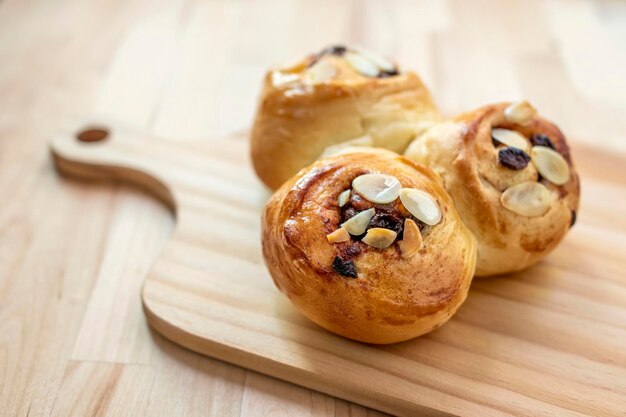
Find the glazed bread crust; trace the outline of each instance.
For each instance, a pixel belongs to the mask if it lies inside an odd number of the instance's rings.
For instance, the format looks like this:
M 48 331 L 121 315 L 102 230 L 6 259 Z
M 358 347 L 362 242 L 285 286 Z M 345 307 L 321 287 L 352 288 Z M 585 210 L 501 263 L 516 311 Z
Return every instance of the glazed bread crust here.
M 406 157 L 428 166 L 441 176 L 463 221 L 476 236 L 478 244 L 477 276 L 485 276 L 508 273 L 521 270 L 537 262 L 554 249 L 563 238 L 573 223 L 578 208 L 580 191 L 579 180 L 575 170 L 566 140 L 557 126 L 536 114 L 528 124 L 521 125 L 509 122 L 504 113 L 510 102 L 486 106 L 474 111 L 460 115 L 451 120 L 434 126 L 413 142 L 406 151 Z M 564 185 L 557 185 L 541 177 L 532 161 L 523 169 L 516 170 L 505 167 L 498 160 L 498 151 L 503 146 L 496 146 L 492 140 L 492 128 L 499 128 L 516 130 L 528 139 L 535 134 L 546 135 L 568 164 L 570 173 L 569 180 Z M 508 188 L 524 182 L 539 182 L 548 188 L 553 199 L 547 211 L 542 215 L 531 217 L 521 215 L 504 207 L 501 202 L 502 193 Z
M 415 137 L 439 120 L 439 114 L 425 86 L 415 73 L 409 72 L 383 78 L 363 76 L 349 66 L 340 56 L 324 56 L 323 60 L 335 69 L 336 75 L 331 79 L 320 82 L 307 82 L 307 70 L 313 58 L 308 58 L 291 67 L 271 70 L 266 76 L 251 134 L 251 153 L 253 165 L 258 176 L 270 189 L 275 189 L 301 169 L 318 159 L 328 147 L 368 135 L 368 145 L 402 152 Z M 291 76 L 293 81 L 282 82 Z
M 436 175 L 427 168 L 389 151 L 380 150 L 376 152 L 342 154 L 323 159 L 302 170 L 279 189 L 266 204 L 262 219 L 262 242 L 265 261 L 276 285 L 304 315 L 321 326 L 340 335 L 363 342 L 382 344 L 407 340 L 431 331 L 444 323 L 454 314 L 466 297 L 474 273 L 476 248 L 475 239 L 461 221 L 449 196 Z M 353 179 L 365 173 L 381 173 L 395 176 L 404 187 L 426 191 L 437 200 L 443 215 L 442 220 L 434 226 L 426 226 L 423 231 L 423 247 L 413 257 L 403 258 L 397 242 L 385 249 L 376 249 L 353 237 L 349 241 L 331 244 L 325 236 L 338 228 L 342 221 L 338 198 L 341 192 L 350 188 Z M 333 260 L 338 257 L 353 259 L 358 276 L 353 278 L 342 275 L 333 268 Z M 391 206 L 404 216 L 410 216 L 398 198 Z M 370 202 L 371 207 L 381 207 Z

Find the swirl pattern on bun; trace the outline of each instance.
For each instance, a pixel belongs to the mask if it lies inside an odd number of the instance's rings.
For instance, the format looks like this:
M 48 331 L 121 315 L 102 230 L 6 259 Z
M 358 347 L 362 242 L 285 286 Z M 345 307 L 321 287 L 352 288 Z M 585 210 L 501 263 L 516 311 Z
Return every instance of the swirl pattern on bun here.
M 580 191 L 579 181 L 565 137 L 556 125 L 539 116 L 531 104 L 524 102 L 489 105 L 434 126 L 414 141 L 404 154 L 409 158 L 428 166 L 440 175 L 462 219 L 478 240 L 477 275 L 484 276 L 508 273 L 521 270 L 539 261 L 557 246 L 575 221 L 578 208 Z
M 262 241 L 264 258 L 276 285 L 304 315 L 321 326 L 340 335 L 363 342 L 384 344 L 408 340 L 437 328 L 451 317 L 465 299 L 475 268 L 476 244 L 473 236 L 461 221 L 450 198 L 437 175 L 427 168 L 389 151 L 381 149 L 341 154 L 323 159 L 304 169 L 278 189 L 266 205 L 262 220 Z

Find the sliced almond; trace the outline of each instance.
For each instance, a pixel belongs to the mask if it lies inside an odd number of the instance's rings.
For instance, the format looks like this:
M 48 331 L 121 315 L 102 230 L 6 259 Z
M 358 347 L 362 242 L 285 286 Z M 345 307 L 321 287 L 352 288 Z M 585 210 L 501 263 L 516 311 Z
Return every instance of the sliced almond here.
M 382 228 L 372 228 L 367 231 L 365 237 L 361 240 L 368 245 L 380 249 L 384 249 L 390 246 L 395 240 L 397 236 L 396 232 L 388 229 Z
M 273 86 L 278 87 L 292 83 L 300 79 L 298 74 L 277 71 L 273 71 L 271 76 L 272 78 L 272 82 Z
M 509 122 L 518 124 L 525 125 L 531 122 L 537 112 L 536 110 L 528 101 L 524 100 L 519 102 L 513 103 L 506 108 L 504 112 L 505 117 Z
M 561 154 L 548 147 L 542 146 L 534 146 L 531 150 L 531 159 L 538 172 L 549 181 L 557 185 L 562 185 L 568 182 L 570 177 L 570 172 L 568 164 Z
M 399 180 L 394 176 L 382 174 L 365 174 L 355 178 L 352 183 L 354 190 L 367 200 L 377 204 L 387 204 L 397 199 L 401 186 Z
M 503 206 L 509 210 L 526 217 L 531 217 L 540 216 L 544 214 L 549 210 L 550 206 L 554 200 L 554 196 L 543 184 L 533 181 L 529 181 L 514 185 L 503 192 L 500 199 Z
M 437 202 L 431 195 L 423 191 L 411 188 L 404 188 L 400 190 L 399 196 L 401 201 L 404 206 L 410 213 L 421 221 L 429 225 L 435 225 L 441 221 L 442 215 L 441 211 Z
M 349 64 L 358 72 L 363 75 L 372 77 L 376 77 L 380 73 L 378 66 L 371 61 L 360 54 L 355 52 L 348 52 L 343 56 Z
M 311 67 L 306 70 L 305 78 L 309 83 L 315 84 L 322 83 L 329 80 L 333 78 L 337 75 L 337 70 L 334 65 L 330 62 L 326 60 L 320 60 Z
M 401 252 L 403 258 L 409 258 L 416 254 L 421 248 L 423 244 L 422 236 L 418 226 L 412 219 L 406 219 L 404 223 L 403 239 L 398 242 Z
M 393 71 L 396 69 L 394 64 L 386 58 L 378 54 L 361 47 L 357 46 L 353 48 L 353 49 L 365 58 L 373 63 L 381 69 L 385 71 Z
M 495 128 L 491 130 L 491 135 L 493 139 L 505 145 L 517 148 L 525 151 L 529 148 L 529 143 L 524 136 L 517 132 L 512 130 L 499 128 Z
M 356 236 L 361 235 L 365 232 L 368 225 L 375 213 L 375 208 L 370 208 L 359 213 L 348 220 L 341 225 L 344 228 L 352 235 Z
M 331 233 L 327 235 L 326 236 L 328 241 L 332 244 L 340 242 L 344 242 L 350 240 L 350 235 L 346 229 L 342 227 L 340 227 L 340 228 Z
M 351 191 L 349 189 L 347 190 L 346 190 L 341 193 L 340 194 L 338 198 L 338 203 L 339 207 L 343 207 L 348 201 L 349 200 Z

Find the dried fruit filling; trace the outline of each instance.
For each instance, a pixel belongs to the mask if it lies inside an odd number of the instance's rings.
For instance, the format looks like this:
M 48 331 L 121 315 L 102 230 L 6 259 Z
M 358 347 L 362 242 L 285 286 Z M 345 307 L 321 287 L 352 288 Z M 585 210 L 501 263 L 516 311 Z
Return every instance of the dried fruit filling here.
M 354 278 L 357 278 L 357 273 L 355 263 L 351 260 L 345 260 L 338 256 L 335 256 L 333 263 L 333 269 L 338 273 L 343 276 Z
M 391 213 L 381 212 L 383 213 L 376 213 L 368 225 L 368 229 L 373 228 L 382 228 L 391 230 L 395 232 L 400 236 L 401 236 L 403 230 L 403 226 L 404 220 Z
M 404 222 L 406 218 L 413 220 L 422 232 L 427 225 L 411 215 L 403 213 L 394 203 L 384 204 L 373 204 L 364 199 L 356 193 L 354 191 L 350 199 L 341 209 L 341 223 L 345 222 L 359 213 L 370 208 L 375 207 L 376 213 L 372 218 L 367 226 L 366 231 L 372 228 L 383 228 L 391 230 L 397 233 L 400 241 L 403 237 L 403 232 Z M 356 240 L 361 240 L 365 234 L 358 236 L 352 236 Z
M 347 47 L 342 45 L 333 45 L 323 49 L 323 50 L 313 56 L 310 63 L 309 63 L 308 67 L 315 65 L 321 58 L 327 55 L 343 56 L 347 52 Z
M 392 203 L 386 204 L 373 204 L 365 200 L 356 193 L 352 191 L 352 196 L 344 206 L 340 208 L 341 218 L 342 223 L 370 208 L 375 207 L 376 213 L 370 220 L 364 233 L 358 236 L 350 236 L 354 241 L 346 249 L 341 251 L 341 256 L 336 256 L 332 265 L 335 272 L 345 277 L 353 278 L 357 278 L 357 272 L 356 267 L 352 259 L 360 254 L 361 251 L 359 242 L 365 237 L 370 229 L 375 229 L 379 228 L 391 230 L 397 234 L 397 242 L 403 239 L 404 226 L 405 218 L 411 219 L 417 224 L 420 231 L 424 229 L 426 225 L 411 215 L 406 215 Z
M 556 150 L 555 146 L 549 138 L 549 137 L 543 134 L 533 134 L 531 137 L 531 142 L 532 146 L 543 146 L 548 147 L 554 150 Z
M 392 244 L 397 243 L 398 253 L 405 259 L 415 256 L 423 245 L 423 238 L 421 232 L 427 225 L 434 226 L 442 220 L 442 213 L 437 201 L 427 192 L 413 188 L 403 188 L 398 179 L 394 176 L 380 173 L 363 173 L 352 180 L 352 188 L 339 192 L 336 202 L 339 209 L 341 223 L 338 228 L 325 236 L 330 244 L 337 244 L 338 255 L 333 259 L 333 270 L 343 276 L 357 278 L 356 268 L 352 259 L 358 255 L 365 246 L 383 250 L 389 248 Z
M 520 149 L 510 146 L 503 149 L 499 150 L 498 155 L 499 162 L 504 166 L 510 169 L 516 170 L 520 170 L 525 168 L 531 160 L 530 156 Z
M 393 70 L 386 71 L 382 71 L 378 74 L 378 78 L 386 78 L 398 75 L 400 74 L 398 70 L 397 69 L 393 69 Z
M 519 132 L 512 130 L 500 128 L 493 128 L 492 133 L 493 144 L 497 147 L 498 161 L 504 167 L 514 170 L 523 170 L 531 161 L 538 174 L 537 182 L 522 182 L 506 189 L 501 196 L 501 204 L 509 210 L 526 217 L 540 216 L 546 213 L 553 201 L 553 196 L 545 185 L 543 180 L 558 186 L 563 185 L 570 179 L 570 170 L 567 162 L 560 152 L 556 150 L 554 144 L 547 135 L 538 133 L 532 134 L 529 140 L 531 147 L 528 153 L 521 149 L 526 147 L 528 139 Z M 572 214 L 572 222 L 575 221 L 575 214 Z M 502 148 L 501 144 L 507 146 Z
M 385 58 L 374 53 L 357 47 L 352 48 L 342 45 L 332 45 L 315 54 L 311 54 L 307 68 L 315 66 L 323 57 L 331 55 L 344 58 L 354 69 L 362 75 L 370 77 L 383 78 L 389 78 L 400 74 L 398 68 L 391 62 Z
M 491 134 L 493 144 L 498 150 L 498 162 L 503 166 L 509 169 L 516 170 L 523 170 L 531 160 L 539 172 L 539 179 L 546 178 L 551 182 L 557 185 L 561 185 L 567 181 L 569 177 L 569 168 L 565 159 L 560 151 L 556 149 L 554 144 L 547 135 L 539 133 L 532 134 L 529 140 L 519 132 L 503 128 L 494 127 Z M 532 148 L 528 149 L 528 140 Z M 506 147 L 501 148 L 502 144 Z
M 347 51 L 347 47 L 343 45 L 334 45 L 326 48 L 322 51 L 321 51 L 319 55 L 321 56 L 326 54 L 330 54 L 334 55 L 341 56 Z

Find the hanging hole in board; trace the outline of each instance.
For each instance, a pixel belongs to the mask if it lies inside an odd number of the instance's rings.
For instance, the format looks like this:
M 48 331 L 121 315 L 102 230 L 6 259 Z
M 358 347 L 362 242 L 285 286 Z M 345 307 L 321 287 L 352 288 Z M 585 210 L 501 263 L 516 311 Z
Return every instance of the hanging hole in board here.
M 79 132 L 76 136 L 80 142 L 86 142 L 90 143 L 104 141 L 109 135 L 109 130 L 103 127 L 89 127 Z

